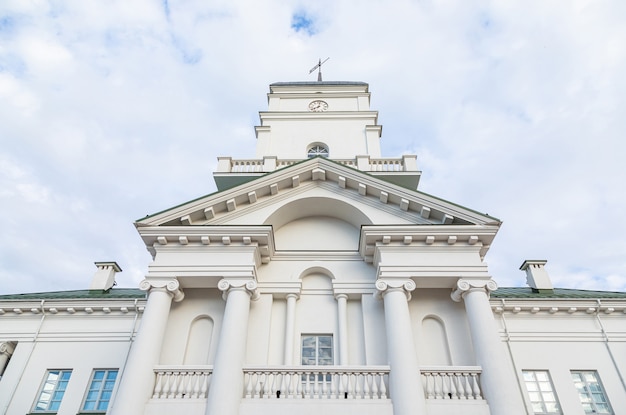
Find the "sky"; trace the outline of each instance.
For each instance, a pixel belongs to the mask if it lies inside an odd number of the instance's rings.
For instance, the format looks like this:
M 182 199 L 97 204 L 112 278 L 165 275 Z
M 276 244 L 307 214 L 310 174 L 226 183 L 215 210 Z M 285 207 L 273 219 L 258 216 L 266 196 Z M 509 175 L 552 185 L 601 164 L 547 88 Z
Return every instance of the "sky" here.
M 496 217 L 504 222 L 485 260 L 499 286 L 525 286 L 525 274 L 518 269 L 525 259 L 545 259 L 547 271 L 556 287 L 626 292 L 626 45 L 626 3 L 622 0 L 487 1 L 445 0 L 248 1 L 240 0 L 123 0 L 91 1 L 2 0 L 0 8 L 0 294 L 87 289 L 96 269 L 94 261 L 116 261 L 124 271 L 117 276 L 118 287 L 136 287 L 144 277 L 151 259 L 132 223 L 139 218 L 216 191 L 212 176 L 219 155 L 253 159 L 258 112 L 266 109 L 270 82 L 317 80 L 309 71 L 320 59 L 331 58 L 323 67 L 324 81 L 367 81 L 383 130 L 381 145 L 384 158 L 416 153 L 422 175 L 419 190 Z

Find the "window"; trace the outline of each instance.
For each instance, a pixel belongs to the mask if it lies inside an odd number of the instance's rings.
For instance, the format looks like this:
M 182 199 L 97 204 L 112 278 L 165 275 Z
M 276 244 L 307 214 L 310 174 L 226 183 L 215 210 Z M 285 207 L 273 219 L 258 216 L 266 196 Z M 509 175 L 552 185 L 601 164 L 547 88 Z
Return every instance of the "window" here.
M 318 156 L 327 157 L 329 156 L 329 152 L 328 147 L 322 144 L 317 144 L 310 146 L 310 147 L 307 152 L 307 156 L 308 158 L 312 158 Z
M 96 370 L 93 372 L 89 388 L 85 397 L 83 407 L 83 411 L 91 411 L 104 412 L 107 410 L 118 373 L 117 369 L 113 370 Z
M 302 348 L 301 365 L 331 365 L 334 363 L 333 356 L 333 340 L 332 335 L 302 335 Z
M 531 402 L 534 414 L 561 414 L 560 409 L 548 371 L 532 371 L 523 371 L 523 377 Z
M 602 386 L 598 375 L 596 371 L 572 371 L 571 374 L 585 413 L 612 414 L 611 408 Z
M 333 340 L 332 335 L 302 335 L 301 364 L 305 366 L 312 365 L 317 366 L 334 365 L 333 352 Z M 329 373 L 325 377 L 325 381 L 330 381 L 331 377 Z M 318 381 L 324 380 L 324 376 L 320 374 L 318 377 Z M 310 375 L 308 380 L 311 381 L 315 379 L 314 375 Z M 306 381 L 306 376 L 303 375 L 302 380 Z
M 45 377 L 39 394 L 33 410 L 35 412 L 54 412 L 58 411 L 69 381 L 72 371 L 70 370 L 48 370 Z

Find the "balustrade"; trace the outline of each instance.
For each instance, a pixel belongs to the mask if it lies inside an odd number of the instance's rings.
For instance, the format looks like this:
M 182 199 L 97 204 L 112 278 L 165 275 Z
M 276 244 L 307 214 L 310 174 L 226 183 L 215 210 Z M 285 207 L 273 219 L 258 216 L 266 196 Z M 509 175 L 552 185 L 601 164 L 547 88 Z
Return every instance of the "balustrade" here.
M 172 366 L 156 367 L 154 370 L 156 377 L 152 399 L 188 399 L 207 398 L 207 393 L 209 388 L 210 378 L 213 370 L 212 366 L 180 366 L 178 367 Z
M 244 368 L 245 380 L 244 397 L 248 399 L 388 399 L 387 388 L 389 367 L 385 366 L 365 367 L 339 367 L 335 366 L 287 367 Z
M 234 173 L 260 173 L 275 169 L 274 165 L 266 166 L 264 159 L 249 159 L 229 160 L 230 166 L 225 166 L 220 169 L 218 166 L 218 171 Z M 379 159 L 369 159 L 369 166 L 363 166 L 368 169 L 372 172 L 400 172 L 405 171 L 406 167 L 402 158 L 381 158 Z M 303 160 L 289 159 L 278 159 L 275 164 L 275 168 L 278 169 L 292 165 Z M 356 159 L 333 159 L 334 161 L 346 166 L 356 168 L 358 164 Z
M 428 399 L 476 400 L 483 400 L 479 378 L 481 371 L 479 367 L 454 367 L 426 368 L 422 367 L 420 370 L 424 384 L 426 397 Z

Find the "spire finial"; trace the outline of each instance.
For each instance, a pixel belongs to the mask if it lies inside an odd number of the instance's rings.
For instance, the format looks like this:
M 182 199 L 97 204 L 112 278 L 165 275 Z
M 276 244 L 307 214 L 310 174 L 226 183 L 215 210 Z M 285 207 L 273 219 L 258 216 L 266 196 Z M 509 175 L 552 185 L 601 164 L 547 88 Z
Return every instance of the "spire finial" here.
M 323 62 L 320 57 L 318 63 L 309 71 L 309 75 L 317 69 L 318 69 L 318 77 L 317 81 L 320 82 L 322 81 L 322 75 L 321 68 L 322 64 L 323 64 L 331 58 L 327 57 Z

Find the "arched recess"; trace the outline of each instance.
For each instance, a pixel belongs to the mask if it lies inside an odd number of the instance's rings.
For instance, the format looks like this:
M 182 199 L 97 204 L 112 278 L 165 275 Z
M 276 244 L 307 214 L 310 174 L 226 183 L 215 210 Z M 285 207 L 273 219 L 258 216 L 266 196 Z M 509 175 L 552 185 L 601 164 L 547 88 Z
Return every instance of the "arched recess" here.
M 278 209 L 265 220 L 263 224 L 274 226 L 276 250 L 319 250 L 323 251 L 338 250 L 358 250 L 359 235 L 361 226 L 373 223 L 362 211 L 350 204 L 337 199 L 322 197 L 306 197 L 291 202 Z
M 427 315 L 422 321 L 422 337 L 421 342 L 423 346 L 421 349 L 423 354 L 419 356 L 420 364 L 427 365 L 448 366 L 452 365 L 451 356 L 447 335 L 444 323 L 439 317 L 432 315 Z
M 213 320 L 208 315 L 203 315 L 195 318 L 190 324 L 188 333 L 187 340 L 183 362 L 184 365 L 204 365 L 209 364 L 209 355 L 211 347 L 214 324 Z

